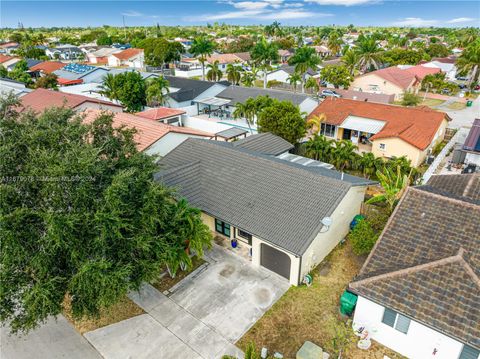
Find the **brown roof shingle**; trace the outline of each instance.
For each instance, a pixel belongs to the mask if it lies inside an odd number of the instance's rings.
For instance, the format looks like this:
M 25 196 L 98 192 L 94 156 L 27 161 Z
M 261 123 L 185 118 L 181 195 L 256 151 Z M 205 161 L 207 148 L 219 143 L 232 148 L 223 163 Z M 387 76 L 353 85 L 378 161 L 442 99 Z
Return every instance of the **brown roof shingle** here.
M 422 187 L 409 188 L 390 219 L 381 236 L 359 274 L 350 285 L 350 289 L 358 294 L 395 310 L 415 320 L 477 348 L 480 348 L 480 258 L 480 202 L 473 201 L 468 187 L 478 189 L 480 185 L 480 175 L 472 175 L 465 179 L 469 184 L 465 185 L 464 179 L 455 176 L 445 185 L 436 179 L 427 183 L 427 187 L 438 189 L 441 193 L 434 193 Z M 459 186 L 452 186 L 457 181 Z M 457 195 L 463 190 L 462 195 Z

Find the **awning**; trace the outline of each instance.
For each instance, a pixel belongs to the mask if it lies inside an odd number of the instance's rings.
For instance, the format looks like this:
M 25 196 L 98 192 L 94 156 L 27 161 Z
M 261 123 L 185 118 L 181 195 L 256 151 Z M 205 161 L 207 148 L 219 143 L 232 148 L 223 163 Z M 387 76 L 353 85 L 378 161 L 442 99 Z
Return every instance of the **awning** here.
M 202 99 L 193 101 L 195 102 L 207 105 L 220 106 L 226 105 L 226 104 L 230 103 L 231 100 L 214 97 L 210 97 Z
M 372 120 L 372 119 L 354 116 L 348 116 L 339 127 L 342 128 L 373 134 L 377 133 L 385 126 L 386 122 L 377 120 Z
M 239 136 L 244 135 L 248 133 L 249 132 L 245 130 L 237 127 L 233 127 L 219 132 L 215 134 L 215 137 L 220 137 L 228 140 L 229 139 L 235 138 Z

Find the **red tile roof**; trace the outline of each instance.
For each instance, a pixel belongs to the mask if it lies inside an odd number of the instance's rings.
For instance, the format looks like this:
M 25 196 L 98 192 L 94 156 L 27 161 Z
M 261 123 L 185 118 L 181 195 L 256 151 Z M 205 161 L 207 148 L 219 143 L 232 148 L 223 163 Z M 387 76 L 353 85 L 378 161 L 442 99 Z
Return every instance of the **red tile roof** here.
M 207 57 L 207 62 L 211 64 L 215 62 L 215 61 L 219 61 L 220 64 L 227 64 L 240 63 L 245 61 L 240 57 L 235 54 L 231 53 L 227 53 L 229 54 L 215 54 Z
M 377 75 L 385 80 L 390 82 L 403 89 L 408 89 L 409 86 L 415 83 L 416 79 L 415 75 L 407 71 L 401 69 L 395 66 L 390 67 L 378 70 L 362 75 L 362 76 Z
M 186 113 L 186 111 L 172 108 L 164 107 L 156 107 L 158 108 L 154 108 L 137 113 L 135 114 L 138 116 L 152 120 L 159 120 L 172 117 L 172 116 L 176 116 L 181 115 Z
M 3 63 L 9 60 L 14 59 L 14 57 L 1 54 L 0 55 L 0 63 Z
M 66 85 L 74 85 L 83 83 L 83 80 L 81 79 L 72 79 L 58 78 L 57 81 L 58 84 L 61 85 L 65 86 Z
M 441 72 L 442 71 L 438 68 L 432 68 L 419 65 L 405 69 L 404 71 L 406 71 L 410 73 L 415 76 L 421 81 L 425 76 Z
M 0 48 L 5 48 L 17 46 L 20 45 L 16 42 L 6 42 L 8 43 L 4 43 L 0 44 Z
M 42 71 L 46 73 L 53 73 L 53 72 L 62 68 L 66 66 L 67 65 L 63 63 L 58 61 L 47 61 L 40 63 L 31 67 L 30 70 L 33 71 Z
M 324 101 L 311 113 L 309 117 L 316 115 L 325 114 L 327 119 L 325 123 L 336 125 L 340 125 L 350 115 L 372 119 L 386 122 L 385 126 L 376 134 L 370 138 L 374 140 L 382 138 L 397 137 L 412 145 L 422 150 L 426 149 L 431 143 L 439 127 L 444 119 L 451 120 L 446 113 L 433 110 L 427 107 L 418 107 L 414 108 L 358 101 L 338 98 L 336 99 L 328 99 Z
M 121 106 L 110 102 L 88 97 L 74 94 L 63 93 L 61 92 L 39 88 L 21 97 L 21 101 L 23 106 L 22 111 L 28 108 L 34 111 L 40 112 L 50 107 L 60 107 L 64 106 L 73 109 L 86 102 L 103 104 L 122 108 Z
M 121 60 L 128 60 L 133 57 L 143 52 L 144 50 L 142 49 L 134 48 L 130 48 L 114 54 L 112 55 L 114 56 Z
M 143 151 L 152 145 L 164 136 L 172 132 L 207 137 L 211 137 L 214 135 L 209 133 L 190 128 L 184 127 L 173 126 L 150 120 L 136 115 L 125 113 L 114 113 L 113 126 L 117 128 L 123 126 L 130 128 L 134 128 L 138 131 L 134 136 L 134 140 L 136 141 L 138 150 Z M 85 123 L 91 123 L 103 112 L 99 110 L 89 109 L 85 111 Z

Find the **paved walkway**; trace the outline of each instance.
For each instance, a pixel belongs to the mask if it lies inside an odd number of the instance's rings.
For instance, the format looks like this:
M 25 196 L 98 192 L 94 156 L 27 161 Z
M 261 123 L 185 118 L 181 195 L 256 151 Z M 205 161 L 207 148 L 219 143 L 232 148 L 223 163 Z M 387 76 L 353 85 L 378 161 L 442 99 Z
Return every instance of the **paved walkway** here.
M 156 357 L 164 359 L 203 359 L 221 358 L 225 353 L 242 359 L 243 354 L 234 344 L 290 286 L 287 280 L 263 268 L 254 268 L 250 262 L 214 244 L 213 248 L 207 255 L 208 265 L 198 269 L 171 289 L 167 296 L 161 293 L 149 284 L 145 284 L 139 292 L 132 293 L 128 296 L 148 313 L 84 334 L 104 358 L 149 358 Z

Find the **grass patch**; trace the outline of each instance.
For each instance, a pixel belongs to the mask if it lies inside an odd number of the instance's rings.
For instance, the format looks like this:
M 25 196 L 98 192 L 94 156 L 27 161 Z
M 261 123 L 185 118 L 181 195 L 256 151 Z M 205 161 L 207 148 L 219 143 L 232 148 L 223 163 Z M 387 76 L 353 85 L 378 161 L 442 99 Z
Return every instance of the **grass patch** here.
M 461 110 L 465 108 L 466 107 L 466 103 L 460 102 L 455 102 L 450 104 L 446 107 L 452 110 Z
M 436 99 L 427 98 L 419 104 L 422 106 L 435 107 L 440 105 L 444 103 L 445 102 L 444 100 Z
M 70 300 L 66 299 L 64 302 L 64 316 L 70 321 L 77 331 L 83 334 L 87 332 L 119 322 L 145 313 L 143 310 L 127 297 L 126 296 L 117 303 L 110 307 L 102 310 L 98 318 L 85 318 L 78 320 L 76 320 L 72 317 L 71 312 Z
M 325 349 L 334 358 L 341 350 L 343 358 L 361 359 L 370 358 L 381 358 L 386 355 L 393 359 L 402 358 L 398 354 L 374 342 L 368 351 L 359 350 L 356 346 L 358 339 L 351 329 L 351 320 L 345 321 L 339 313 L 339 299 L 348 284 L 358 272 L 366 257 L 353 254 L 349 241 L 345 244 L 337 246 L 327 258 L 317 267 L 312 272 L 314 284 L 310 287 L 303 286 L 291 287 L 239 341 L 237 345 L 244 350 L 249 342 L 254 342 L 257 348 L 267 347 L 270 352 L 278 351 L 283 354 L 285 358 L 295 358 L 297 352 L 305 341 L 309 340 Z
M 168 290 L 187 276 L 203 264 L 207 262 L 201 258 L 195 257 L 192 258 L 192 267 L 185 271 L 178 271 L 175 277 L 171 278 L 168 273 L 157 281 L 151 283 L 155 288 L 161 292 Z

